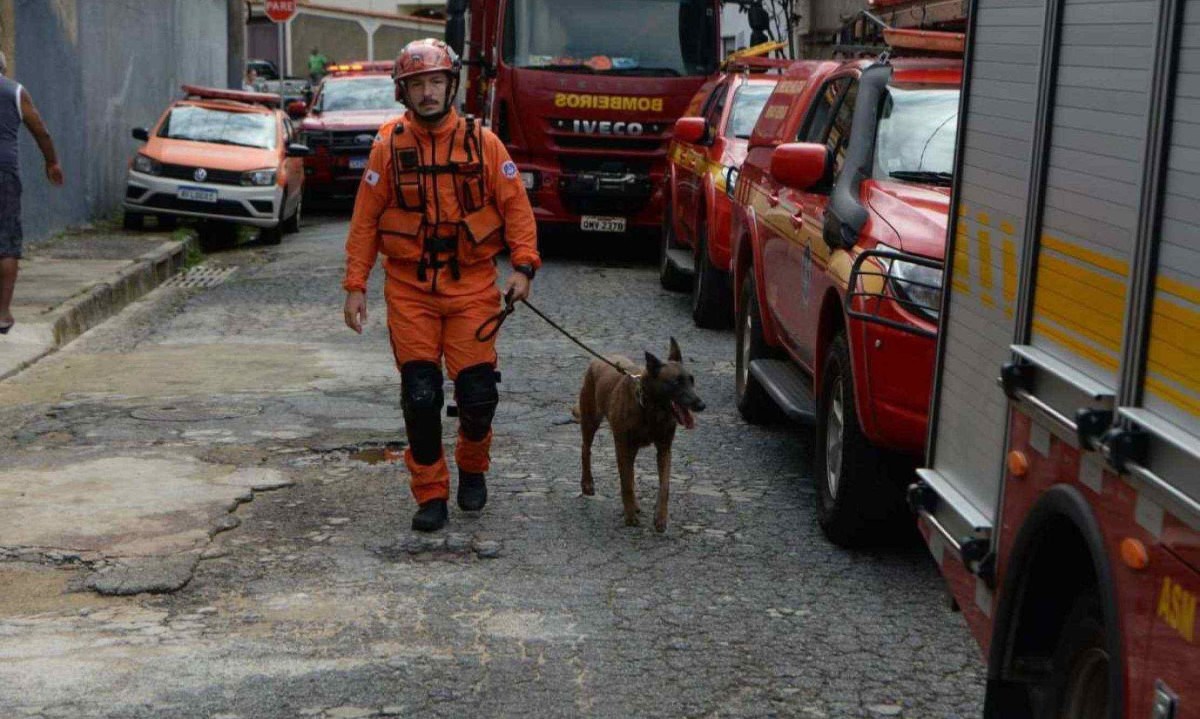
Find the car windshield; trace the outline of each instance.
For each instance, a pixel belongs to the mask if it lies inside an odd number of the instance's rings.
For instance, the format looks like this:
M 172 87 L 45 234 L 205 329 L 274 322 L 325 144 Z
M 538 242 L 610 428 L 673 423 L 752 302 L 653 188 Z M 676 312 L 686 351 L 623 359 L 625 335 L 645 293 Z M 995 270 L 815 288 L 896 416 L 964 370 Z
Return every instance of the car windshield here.
M 328 80 L 324 84 L 319 102 L 320 110 L 324 112 L 358 110 L 390 110 L 403 111 L 403 105 L 395 100 L 395 88 L 390 76 L 379 76 L 352 79 Z
M 276 148 L 276 127 L 275 118 L 269 114 L 220 110 L 190 105 L 182 105 L 171 110 L 158 135 L 165 138 L 270 149 Z
M 596 73 L 642 76 L 693 76 L 710 74 L 716 70 L 717 30 L 710 1 L 704 0 L 508 0 L 505 21 L 504 61 L 511 66 L 552 71 Z
M 883 104 L 877 132 L 873 176 L 877 179 L 897 179 L 947 185 L 953 173 L 959 99 L 958 88 L 921 86 L 901 87 L 889 87 Z
M 735 94 L 729 124 L 730 133 L 735 137 L 741 139 L 749 138 L 766 102 L 774 89 L 774 85 L 758 84 L 744 84 Z

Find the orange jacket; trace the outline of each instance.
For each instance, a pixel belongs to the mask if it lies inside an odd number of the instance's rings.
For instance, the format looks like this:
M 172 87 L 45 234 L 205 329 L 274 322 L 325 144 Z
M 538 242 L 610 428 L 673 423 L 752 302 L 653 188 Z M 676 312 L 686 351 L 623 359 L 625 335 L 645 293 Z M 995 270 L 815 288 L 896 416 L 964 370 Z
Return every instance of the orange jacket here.
M 346 245 L 347 263 L 343 287 L 348 291 L 365 291 L 367 280 L 379 254 L 384 254 L 389 279 L 443 295 L 464 295 L 476 292 L 496 282 L 494 256 L 508 245 L 512 264 L 540 267 L 534 215 L 518 171 L 502 142 L 491 131 L 474 124 L 482 152 L 483 197 L 476 208 L 463 208 L 464 197 L 471 194 L 471 181 L 446 173 L 422 176 L 405 170 L 414 166 L 415 153 L 419 153 L 421 166 L 479 163 L 466 149 L 466 121 L 452 110 L 434 129 L 413 120 L 411 112 L 384 125 L 377 135 L 358 191 Z M 433 234 L 456 235 L 459 280 L 452 279 L 450 268 L 429 269 L 423 282 L 417 270 L 425 253 L 424 240 Z M 396 198 L 396 161 L 401 163 L 402 198 Z M 423 183 L 426 200 L 422 208 L 414 182 Z

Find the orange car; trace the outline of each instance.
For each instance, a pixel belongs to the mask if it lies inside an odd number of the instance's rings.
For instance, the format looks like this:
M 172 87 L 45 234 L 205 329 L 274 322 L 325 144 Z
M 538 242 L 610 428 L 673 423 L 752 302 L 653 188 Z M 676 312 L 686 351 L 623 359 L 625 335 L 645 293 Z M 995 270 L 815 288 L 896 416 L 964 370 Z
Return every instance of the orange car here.
M 170 225 L 180 216 L 206 219 L 259 227 L 264 241 L 278 245 L 284 232 L 296 232 L 299 228 L 304 178 L 302 160 L 311 150 L 295 141 L 296 131 L 290 119 L 281 111 L 279 95 L 208 88 L 183 85 L 184 98 L 171 104 L 152 131 L 135 127 L 133 137 L 147 144 L 130 161 L 124 206 L 126 229 L 140 229 L 147 214 L 158 217 L 160 225 Z

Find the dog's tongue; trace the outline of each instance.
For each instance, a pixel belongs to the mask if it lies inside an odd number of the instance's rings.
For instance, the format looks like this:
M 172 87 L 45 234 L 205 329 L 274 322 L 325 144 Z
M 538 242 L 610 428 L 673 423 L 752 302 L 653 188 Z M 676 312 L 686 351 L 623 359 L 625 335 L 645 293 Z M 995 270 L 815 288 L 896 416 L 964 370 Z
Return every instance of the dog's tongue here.
M 691 411 L 676 402 L 672 402 L 672 408 L 679 424 L 683 425 L 688 430 L 694 429 L 695 421 Z

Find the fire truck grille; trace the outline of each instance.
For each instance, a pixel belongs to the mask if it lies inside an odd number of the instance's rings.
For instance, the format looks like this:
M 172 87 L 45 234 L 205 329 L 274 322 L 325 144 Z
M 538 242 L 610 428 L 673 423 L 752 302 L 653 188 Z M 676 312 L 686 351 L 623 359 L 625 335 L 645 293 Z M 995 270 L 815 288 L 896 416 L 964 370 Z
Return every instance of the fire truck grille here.
M 604 137 L 584 136 L 560 136 L 552 138 L 552 142 L 560 149 L 570 150 L 575 149 L 651 152 L 656 151 L 665 151 L 665 142 L 659 138 Z
M 195 173 L 199 168 L 191 166 L 168 164 L 163 163 L 162 168 L 162 176 L 177 179 L 181 179 L 193 181 L 200 181 L 211 184 L 240 185 L 243 173 L 235 171 L 205 168 L 206 177 L 202 180 L 196 180 Z
M 364 129 L 345 131 L 330 131 L 316 132 L 308 131 L 303 134 L 303 139 L 310 148 L 323 147 L 328 147 L 335 153 L 356 153 L 365 154 L 369 152 L 378 130 L 377 128 Z

